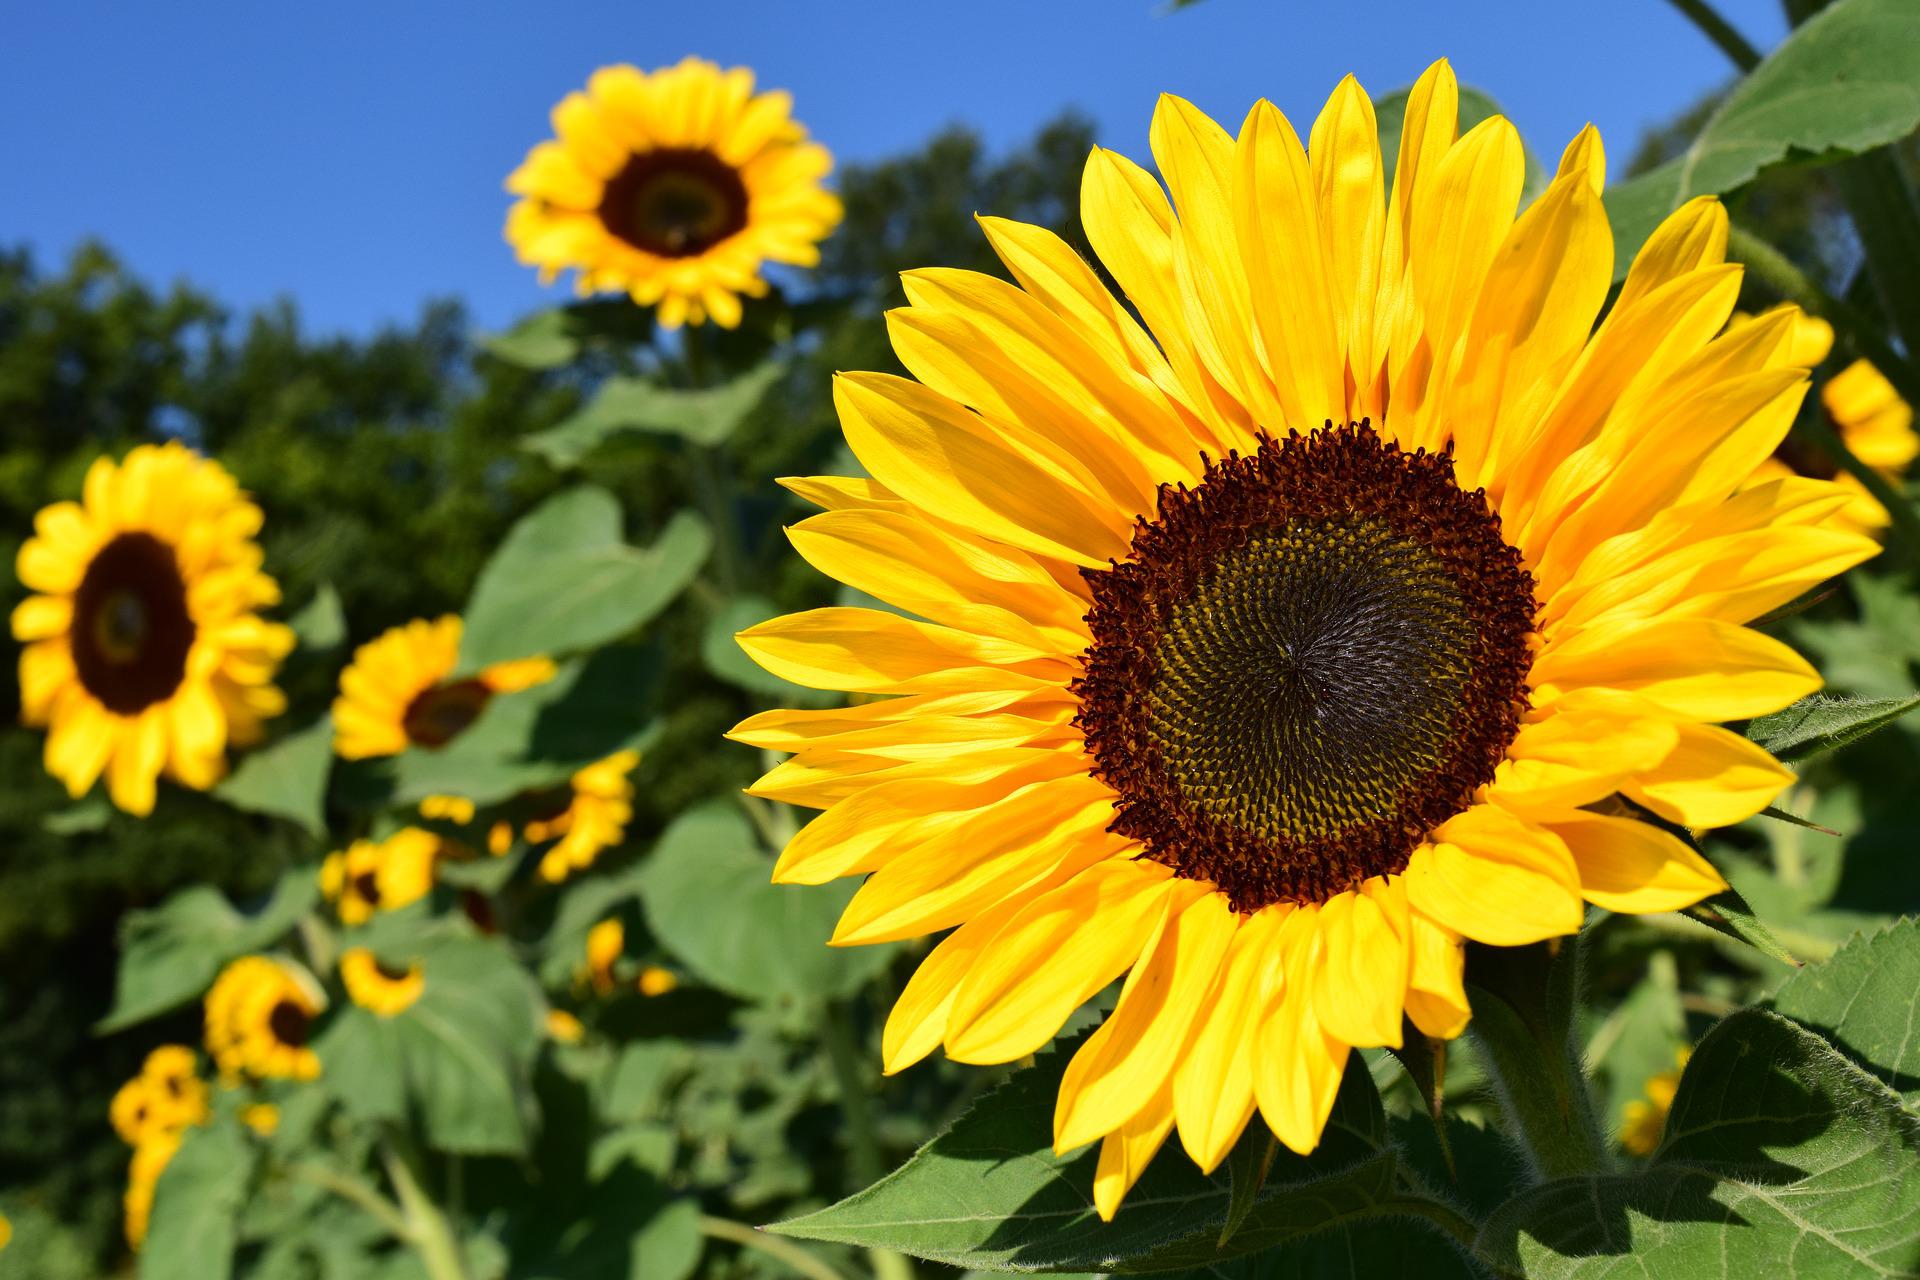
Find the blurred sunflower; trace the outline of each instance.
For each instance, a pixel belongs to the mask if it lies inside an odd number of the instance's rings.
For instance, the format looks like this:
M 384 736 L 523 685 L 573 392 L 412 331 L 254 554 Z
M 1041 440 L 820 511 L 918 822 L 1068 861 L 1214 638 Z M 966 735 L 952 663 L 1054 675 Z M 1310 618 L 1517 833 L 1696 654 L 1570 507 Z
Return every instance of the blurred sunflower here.
M 262 554 L 255 541 L 263 516 L 222 467 L 176 443 L 137 446 L 120 462 L 101 457 L 87 470 L 80 502 L 62 501 L 42 509 L 16 560 L 20 581 L 33 592 L 12 613 L 13 635 L 25 644 L 19 668 L 22 722 L 48 728 L 44 765 L 77 799 L 104 774 L 113 804 L 142 817 L 152 811 L 159 774 L 204 791 L 225 775 L 227 746 L 258 742 L 264 720 L 283 712 L 286 700 L 271 680 L 295 641 L 290 629 L 255 613 L 281 599 L 275 580 L 261 572 Z
M 637 988 L 642 995 L 648 997 L 656 997 L 670 993 L 679 988 L 679 978 L 673 971 L 659 966 L 648 965 L 642 968 L 637 980 Z
M 1821 405 L 1843 443 L 1864 463 L 1898 486 L 1920 451 L 1920 434 L 1914 430 L 1912 408 L 1877 368 L 1860 358 L 1829 378 L 1821 387 Z M 1774 457 L 1757 469 L 1751 483 L 1756 484 L 1799 473 L 1831 479 L 1849 494 L 1850 499 L 1837 524 L 1876 534 L 1891 522 L 1887 511 L 1852 474 L 1838 471 L 1834 461 L 1789 438 Z M 1825 361 L 1832 348 L 1835 333 L 1825 320 L 1802 315 L 1795 331 L 1793 359 L 1811 368 Z
M 1074 1009 L 1125 973 L 1119 1004 L 1069 1063 L 1057 1098 L 1055 1148 L 1101 1140 L 1094 1202 L 1107 1218 L 1173 1129 L 1203 1170 L 1219 1164 L 1256 1110 L 1291 1150 L 1316 1147 L 1352 1047 L 1401 1044 L 1403 1015 L 1427 1036 L 1454 1037 L 1467 1025 L 1462 939 L 1513 946 L 1579 930 L 1587 903 L 1622 912 L 1671 911 L 1720 890 L 1724 881 L 1688 844 L 1637 814 L 1698 828 L 1735 822 L 1764 808 L 1791 776 L 1761 749 L 1715 723 L 1773 711 L 1818 688 L 1819 676 L 1789 648 L 1740 624 L 1874 553 L 1872 541 L 1833 526 L 1848 495 L 1830 482 L 1792 477 L 1738 492 L 1784 436 L 1808 381 L 1788 355 L 1795 313 L 1783 309 L 1724 335 L 1742 271 L 1724 261 L 1726 215 L 1710 197 L 1685 204 L 1644 246 L 1605 318 L 1613 261 L 1598 134 L 1580 133 L 1542 196 L 1516 218 L 1525 164 L 1513 125 L 1494 117 L 1456 139 L 1457 85 L 1440 62 L 1413 89 L 1390 183 L 1367 94 L 1349 76 L 1313 125 L 1310 154 L 1277 108 L 1259 102 L 1236 139 L 1183 100 L 1162 98 L 1151 133 L 1161 183 L 1122 156 L 1096 150 L 1082 182 L 1082 225 L 1130 308 L 1062 240 L 1037 226 L 982 221 L 1016 283 L 958 270 L 908 272 L 907 307 L 888 315 L 895 352 L 917 379 L 845 374 L 835 392 L 846 439 L 871 478 L 788 481 L 826 511 L 790 530 L 796 549 L 821 571 L 928 621 L 861 607 L 814 610 L 749 628 L 740 642 L 767 670 L 811 687 L 890 696 L 858 706 L 762 713 L 733 731 L 739 741 L 798 754 L 755 785 L 765 798 L 826 809 L 785 848 L 773 876 L 797 884 L 864 875 L 832 942 L 876 943 L 958 927 L 925 958 L 885 1025 L 884 1068 L 896 1073 L 940 1046 L 960 1062 L 1012 1062 L 1044 1046 Z
M 205 1044 L 222 1076 L 231 1080 L 243 1076 L 310 1080 L 320 1075 L 321 1063 L 308 1044 L 314 1021 L 324 1007 L 324 996 L 309 975 L 288 963 L 258 954 L 234 960 L 222 971 L 205 998 Z
M 549 1009 L 546 1015 L 545 1025 L 548 1036 L 559 1043 L 569 1045 L 578 1043 L 585 1037 L 585 1028 L 577 1016 L 565 1010 Z
M 1659 1146 L 1681 1076 L 1691 1055 L 1691 1050 L 1683 1049 L 1677 1052 L 1675 1070 L 1658 1073 L 1648 1079 L 1644 1087 L 1645 1098 L 1629 1100 L 1623 1107 L 1620 1141 L 1624 1149 L 1637 1156 L 1649 1156 Z
M 609 994 L 616 985 L 614 968 L 624 951 L 625 935 L 623 922 L 615 917 L 598 922 L 589 930 L 585 948 L 585 965 L 578 975 L 577 981 L 591 984 L 594 990 L 601 995 Z
M 149 1053 L 140 1073 L 121 1086 L 110 1103 L 109 1116 L 116 1133 L 130 1146 L 138 1146 L 154 1134 L 171 1133 L 205 1122 L 209 1115 L 207 1083 L 198 1076 L 196 1057 L 192 1049 L 182 1045 L 162 1045 Z
M 692 58 L 648 74 L 626 64 L 602 68 L 590 76 L 587 91 L 570 93 L 551 113 L 556 139 L 537 144 L 506 182 L 507 190 L 522 197 L 509 211 L 505 233 L 522 263 L 539 267 L 543 284 L 574 268 L 579 292 L 624 291 L 642 306 L 657 306 L 659 323 L 669 328 L 708 320 L 729 329 L 741 321 L 741 296 L 762 297 L 769 287 L 760 272 L 767 261 L 810 267 L 818 262 L 817 245 L 841 219 L 841 203 L 819 185 L 832 168 L 832 158 L 791 116 L 791 100 L 785 92 L 754 93 L 754 74 Z
M 344 851 L 332 852 L 322 863 L 319 876 L 321 890 L 326 898 L 334 903 L 342 924 L 361 925 L 381 910 L 396 910 L 424 897 L 432 889 L 436 865 L 449 843 L 436 833 L 422 828 L 404 827 L 382 841 L 356 840 Z
M 174 1132 L 155 1135 L 143 1141 L 136 1147 L 129 1167 L 128 1184 L 123 1197 L 124 1229 L 129 1246 L 137 1251 L 143 1247 L 148 1229 L 157 1181 L 179 1148 L 182 1139 L 181 1132 Z
M 345 759 L 362 759 L 396 754 L 412 746 L 441 748 L 471 726 L 495 694 L 514 692 L 551 680 L 555 669 L 550 659 L 538 657 L 490 666 L 469 679 L 448 680 L 457 665 L 463 623 L 456 614 L 435 620 L 418 619 L 388 631 L 359 647 L 341 677 L 340 692 L 333 705 L 336 753 Z
M 356 1003 L 382 1017 L 390 1017 L 410 1007 L 419 999 L 425 988 L 425 976 L 418 962 L 405 969 L 394 969 L 384 965 L 370 949 L 350 948 L 341 956 L 338 970 L 349 997 Z
M 631 818 L 634 789 L 630 776 L 640 761 L 638 752 L 624 750 L 575 772 L 560 799 L 558 812 L 526 822 L 521 832 L 531 846 L 556 841 L 542 855 L 538 870 L 542 879 L 556 883 L 591 865 L 604 850 L 620 843 Z
M 240 1120 L 257 1136 L 269 1139 L 277 1133 L 280 1117 L 279 1108 L 272 1103 L 253 1103 L 241 1108 L 238 1114 Z

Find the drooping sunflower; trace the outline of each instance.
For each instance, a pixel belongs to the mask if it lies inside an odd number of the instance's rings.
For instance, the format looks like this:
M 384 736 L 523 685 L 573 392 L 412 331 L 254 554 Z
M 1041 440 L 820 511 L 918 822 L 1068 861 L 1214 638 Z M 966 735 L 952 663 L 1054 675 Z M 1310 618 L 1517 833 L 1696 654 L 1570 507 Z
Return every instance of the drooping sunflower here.
M 192 1049 L 182 1045 L 163 1045 L 148 1053 L 140 1073 L 121 1086 L 110 1103 L 109 1116 L 115 1131 L 126 1144 L 136 1147 L 154 1134 L 173 1133 L 205 1122 L 209 1114 L 207 1083 L 198 1076 L 196 1057 Z
M 421 964 L 414 963 L 403 969 L 388 967 L 368 948 L 350 948 L 342 956 L 339 963 L 340 976 L 350 998 L 356 1003 L 382 1017 L 391 1017 L 412 1006 L 424 992 L 426 979 Z
M 182 1142 L 181 1131 L 154 1134 L 137 1145 L 129 1165 L 128 1182 L 123 1198 L 124 1230 L 129 1246 L 138 1252 L 143 1246 L 148 1230 L 157 1182 Z
M 495 695 L 519 691 L 552 679 L 555 669 L 550 659 L 538 657 L 490 666 L 471 678 L 448 680 L 457 665 L 463 623 L 456 614 L 433 620 L 419 619 L 389 630 L 358 648 L 341 676 L 340 691 L 333 705 L 336 753 L 347 760 L 394 755 L 412 746 L 440 748 L 471 726 Z
M 670 328 L 708 320 L 730 329 L 742 318 L 741 297 L 767 293 L 762 267 L 768 261 L 808 267 L 818 263 L 817 245 L 842 217 L 839 200 L 819 185 L 832 168 L 831 154 L 791 118 L 791 98 L 780 90 L 755 94 L 753 73 L 692 58 L 646 74 L 627 64 L 601 68 L 590 77 L 587 91 L 571 93 L 552 110 L 555 139 L 537 144 L 506 182 L 507 190 L 522 197 L 509 211 L 505 233 L 522 263 L 539 267 L 543 284 L 573 268 L 579 292 L 624 291 L 642 306 L 657 306 L 659 323 Z
M 87 472 L 80 501 L 61 501 L 41 510 L 16 562 L 19 578 L 33 592 L 12 613 L 12 634 L 26 645 L 19 660 L 22 722 L 47 728 L 45 768 L 79 798 L 104 774 L 112 803 L 137 816 L 151 813 L 161 773 L 194 790 L 211 788 L 225 773 L 227 747 L 258 741 L 264 720 L 283 712 L 286 700 L 271 680 L 295 641 L 289 627 L 260 618 L 257 611 L 281 599 L 255 541 L 263 516 L 222 467 L 177 443 L 135 446 L 122 461 L 98 458 Z
M 1821 387 L 1821 406 L 1843 443 L 1862 462 L 1898 485 L 1920 452 L 1920 433 L 1914 430 L 1912 408 L 1892 384 L 1872 363 L 1860 358 L 1829 378 Z M 1796 474 L 1809 474 L 1831 479 L 1849 493 L 1850 501 L 1840 518 L 1841 526 L 1876 534 L 1891 522 L 1890 514 L 1853 474 L 1837 471 L 1834 460 L 1816 453 L 1789 439 L 1776 456 L 1757 470 L 1751 484 Z M 1796 330 L 1793 359 L 1811 368 L 1825 361 L 1835 340 L 1831 325 L 1818 317 L 1801 316 Z
M 204 1000 L 206 1046 L 222 1076 L 230 1080 L 244 1076 L 312 1080 L 320 1074 L 321 1063 L 308 1043 L 314 1022 L 325 1006 L 324 995 L 311 977 L 288 962 L 262 955 L 249 955 L 231 962 L 218 977 Z
M 589 930 L 585 947 L 585 963 L 577 975 L 577 981 L 584 985 L 590 983 L 594 990 L 602 995 L 610 994 L 616 985 L 615 966 L 623 955 L 625 947 L 624 925 L 618 916 L 599 921 Z
M 1441 62 L 1411 92 L 1397 168 L 1385 178 L 1370 100 L 1348 77 L 1302 143 L 1279 110 L 1260 102 L 1236 138 L 1181 99 L 1162 99 L 1150 134 L 1162 184 L 1131 160 L 1096 150 L 1083 175 L 1081 223 L 1126 306 L 1062 240 L 1037 226 L 982 221 L 1015 282 L 949 269 L 909 272 L 890 335 L 913 380 L 852 373 L 835 384 L 844 436 L 871 478 L 788 481 L 824 511 L 789 531 L 798 551 L 822 571 L 909 613 L 834 607 L 768 621 L 739 638 L 763 667 L 801 684 L 867 696 L 859 706 L 755 715 L 733 737 L 794 755 L 755 786 L 767 798 L 825 810 L 783 850 L 774 878 L 804 884 L 864 874 L 832 940 L 846 946 L 953 930 L 924 960 L 885 1025 L 884 1069 L 897 1073 L 938 1047 L 965 1063 L 1013 1062 L 1046 1044 L 1073 1010 L 1124 973 L 1119 1004 L 1070 1061 L 1059 1092 L 1053 1140 L 1061 1152 L 1100 1140 L 1094 1201 L 1107 1217 L 1173 1129 L 1199 1167 L 1214 1169 L 1256 1112 L 1293 1151 L 1316 1146 L 1352 1047 L 1400 1044 L 1404 1014 L 1426 1036 L 1454 1037 L 1467 1025 L 1462 940 L 1519 945 L 1579 930 L 1587 903 L 1622 912 L 1670 911 L 1723 887 L 1713 867 L 1651 818 L 1702 829 L 1754 815 L 1791 779 L 1787 769 L 1720 722 L 1771 712 L 1819 687 L 1819 676 L 1789 648 L 1740 624 L 1872 554 L 1872 541 L 1833 526 L 1847 495 L 1829 482 L 1793 477 L 1741 490 L 1786 432 L 1808 379 L 1790 360 L 1791 310 L 1725 332 L 1742 271 L 1724 261 L 1726 218 L 1710 197 L 1677 210 L 1643 248 L 1605 317 L 1613 259 L 1596 131 L 1575 138 L 1545 192 L 1516 218 L 1525 168 L 1516 130 L 1496 117 L 1457 137 L 1457 85 Z
M 345 850 L 332 853 L 323 861 L 319 875 L 322 894 L 334 903 L 342 924 L 362 925 L 378 911 L 396 910 L 422 898 L 432 890 L 436 865 L 449 843 L 433 831 L 407 826 L 380 841 L 356 840 Z

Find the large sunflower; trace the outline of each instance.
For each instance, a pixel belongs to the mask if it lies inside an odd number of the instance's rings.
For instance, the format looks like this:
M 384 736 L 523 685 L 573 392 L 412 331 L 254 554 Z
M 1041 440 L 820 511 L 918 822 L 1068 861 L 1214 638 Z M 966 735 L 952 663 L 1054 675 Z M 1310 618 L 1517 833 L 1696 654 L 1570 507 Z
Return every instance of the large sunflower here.
M 14 637 L 27 643 L 20 660 L 22 720 L 48 728 L 45 765 L 78 798 L 104 773 L 112 803 L 138 816 L 151 812 L 160 773 L 194 789 L 209 789 L 225 772 L 227 746 L 257 742 L 265 719 L 283 712 L 286 700 L 271 680 L 295 641 L 289 627 L 261 619 L 255 611 L 280 601 L 278 586 L 261 570 L 262 554 L 255 541 L 263 516 L 222 467 L 176 443 L 137 446 L 120 462 L 101 457 L 87 470 L 80 502 L 62 501 L 41 510 L 17 560 L 19 578 L 33 593 L 11 615 Z
M 442 748 L 473 724 L 494 695 L 522 690 L 552 678 L 555 668 L 550 659 L 539 657 L 493 665 L 466 679 L 447 679 L 457 666 L 463 623 L 456 614 L 434 620 L 418 619 L 391 629 L 358 648 L 340 680 L 340 692 L 333 705 L 336 753 L 351 760 L 396 754 L 412 746 Z
M 320 1074 L 321 1064 L 309 1042 L 315 1021 L 325 1006 L 324 995 L 309 973 L 285 961 L 262 955 L 248 955 L 229 963 L 217 978 L 204 999 L 205 1044 L 223 1078 L 233 1080 L 242 1076 L 312 1080 Z
M 1541 197 L 1516 218 L 1524 174 L 1517 132 L 1497 117 L 1456 138 L 1457 86 L 1441 62 L 1412 91 L 1397 169 L 1385 179 L 1369 98 L 1349 77 L 1313 125 L 1310 156 L 1278 109 L 1258 103 L 1237 139 L 1182 100 L 1162 99 L 1151 134 L 1162 185 L 1131 160 L 1096 150 L 1083 177 L 1081 221 L 1128 307 L 1056 235 L 991 218 L 982 225 L 1017 284 L 958 270 L 908 273 L 908 307 L 889 315 L 894 349 L 917 380 L 853 373 L 835 386 L 845 438 L 872 478 L 789 481 L 825 511 L 790 530 L 799 552 L 823 572 L 927 620 L 859 607 L 815 610 L 749 628 L 740 642 L 768 670 L 808 686 L 881 696 L 847 708 L 762 713 L 733 731 L 745 743 L 796 753 L 756 785 L 761 796 L 827 810 L 786 846 L 774 878 L 804 884 L 864 874 L 832 941 L 850 946 L 954 929 L 921 964 L 884 1029 L 884 1068 L 895 1073 L 940 1046 L 961 1062 L 1012 1062 L 1048 1042 L 1071 1011 L 1125 973 L 1119 1003 L 1066 1069 L 1054 1122 L 1060 1151 L 1101 1139 L 1095 1204 L 1107 1217 L 1173 1128 L 1200 1167 L 1215 1167 L 1255 1112 L 1296 1152 L 1316 1146 L 1351 1047 L 1400 1044 L 1403 1014 L 1425 1035 L 1451 1038 L 1466 1026 L 1462 939 L 1512 946 L 1577 931 L 1588 903 L 1626 913 L 1677 909 L 1723 887 L 1719 874 L 1661 824 L 1711 828 L 1755 814 L 1791 777 L 1766 753 L 1715 723 L 1770 712 L 1819 687 L 1819 676 L 1787 647 L 1740 625 L 1874 552 L 1871 540 L 1830 526 L 1847 495 L 1828 482 L 1792 477 L 1738 492 L 1786 432 L 1808 379 L 1787 357 L 1795 315 L 1778 311 L 1724 334 L 1742 272 L 1724 261 L 1726 216 L 1711 198 L 1686 204 L 1650 239 L 1604 318 L 1613 262 L 1598 134 L 1583 130 Z
M 544 283 L 568 268 L 577 270 L 579 292 L 624 291 L 642 305 L 657 306 L 660 323 L 668 327 L 708 320 L 730 329 L 741 319 L 741 296 L 762 296 L 768 287 L 760 272 L 767 261 L 812 267 L 818 260 L 817 245 L 841 219 L 840 202 L 818 184 L 832 170 L 831 156 L 790 116 L 791 100 L 785 92 L 754 93 L 753 73 L 692 58 L 648 74 L 626 64 L 602 68 L 591 75 L 586 93 L 570 93 L 551 113 L 556 139 L 538 144 L 507 181 L 507 190 L 522 197 L 509 212 L 505 233 L 523 263 L 538 266 Z

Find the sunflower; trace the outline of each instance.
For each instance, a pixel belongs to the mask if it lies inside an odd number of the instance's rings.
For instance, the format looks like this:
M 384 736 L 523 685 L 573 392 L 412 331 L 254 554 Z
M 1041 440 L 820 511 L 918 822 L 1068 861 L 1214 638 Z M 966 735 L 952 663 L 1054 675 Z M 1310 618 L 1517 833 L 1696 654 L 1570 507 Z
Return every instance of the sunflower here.
M 367 948 L 350 948 L 342 956 L 339 963 L 340 975 L 350 998 L 356 1003 L 382 1017 L 391 1017 L 407 1009 L 419 999 L 426 985 L 422 968 L 417 962 L 404 969 L 393 969 L 384 964 Z
M 1882 373 L 1869 362 L 1860 358 L 1827 380 L 1821 388 L 1822 407 L 1841 440 L 1859 460 L 1897 485 L 1920 452 L 1920 434 L 1914 430 L 1912 409 Z M 1834 460 L 1788 439 L 1775 456 L 1756 471 L 1751 484 L 1797 474 L 1809 474 L 1831 479 L 1849 493 L 1850 501 L 1838 521 L 1841 526 L 1875 534 L 1891 523 L 1889 513 L 1853 474 L 1838 472 Z M 1794 337 L 1793 360 L 1811 367 L 1822 363 L 1830 353 L 1835 335 L 1830 325 L 1817 317 L 1801 316 Z
M 388 631 L 358 648 L 341 677 L 340 692 L 333 705 L 336 753 L 345 759 L 362 759 L 396 754 L 412 746 L 440 748 L 469 728 L 496 694 L 515 692 L 550 680 L 556 668 L 548 658 L 536 657 L 487 667 L 471 678 L 447 679 L 457 665 L 463 622 L 455 614 L 432 620 L 418 619 Z
M 789 532 L 814 567 L 903 611 L 831 607 L 775 619 L 739 636 L 761 666 L 806 686 L 882 697 L 856 706 L 761 713 L 733 730 L 738 741 L 795 754 L 755 785 L 762 797 L 826 810 L 786 845 L 773 878 L 796 884 L 865 875 L 831 941 L 853 946 L 953 929 L 920 965 L 884 1028 L 884 1069 L 897 1073 L 938 1047 L 963 1063 L 1014 1062 L 1046 1044 L 1073 1010 L 1124 974 L 1118 1005 L 1070 1061 L 1058 1094 L 1053 1141 L 1061 1153 L 1099 1139 L 1095 1206 L 1107 1218 L 1171 1131 L 1211 1171 L 1257 1112 L 1291 1150 L 1316 1147 L 1351 1048 L 1401 1044 L 1403 1016 L 1428 1037 L 1456 1037 L 1468 1022 L 1462 940 L 1515 946 L 1579 930 L 1587 903 L 1622 912 L 1672 911 L 1724 887 L 1716 870 L 1654 818 L 1694 829 L 1733 823 L 1763 809 L 1791 775 L 1721 722 L 1774 711 L 1820 686 L 1806 661 L 1741 624 L 1874 553 L 1871 540 L 1832 526 L 1847 494 L 1825 481 L 1789 477 L 1737 493 L 1785 434 L 1808 380 L 1787 356 L 1795 313 L 1783 309 L 1723 335 L 1742 272 L 1724 261 L 1726 215 L 1711 197 L 1685 204 L 1647 242 L 1605 318 L 1613 260 L 1598 134 L 1580 133 L 1542 196 L 1516 218 L 1525 170 L 1517 131 L 1496 117 L 1458 138 L 1455 77 L 1439 62 L 1411 92 L 1397 169 L 1386 179 L 1368 96 L 1348 77 L 1312 126 L 1310 156 L 1278 109 L 1260 102 L 1236 139 L 1183 100 L 1162 98 L 1151 133 L 1161 184 L 1132 161 L 1097 149 L 1083 176 L 1081 222 L 1126 304 L 1062 240 L 1041 228 L 987 218 L 983 229 L 1017 284 L 958 270 L 908 272 L 907 307 L 888 315 L 895 352 L 918 380 L 851 373 L 834 390 L 846 439 L 871 478 L 788 481 L 824 510 Z
M 109 1114 L 114 1129 L 124 1142 L 135 1147 L 156 1134 L 175 1133 L 206 1121 L 209 1114 L 207 1083 L 198 1076 L 194 1050 L 182 1045 L 165 1045 L 150 1051 L 139 1074 L 122 1085 L 111 1100 Z
M 222 971 L 205 998 L 205 1042 L 223 1077 L 234 1080 L 241 1076 L 309 1080 L 319 1076 L 321 1063 L 308 1044 L 314 1021 L 324 1007 L 323 995 L 310 976 L 289 963 L 262 955 L 248 955 L 232 962 Z
M 32 592 L 12 613 L 13 635 L 26 644 L 19 660 L 22 722 L 48 728 L 45 767 L 78 799 L 105 773 L 110 798 L 120 809 L 143 816 L 151 812 L 160 773 L 196 790 L 211 788 L 225 773 L 227 747 L 259 741 L 264 720 L 283 712 L 286 700 L 271 680 L 295 640 L 290 629 L 255 613 L 281 599 L 275 580 L 261 572 L 262 553 L 255 541 L 263 516 L 222 467 L 177 443 L 137 446 L 119 463 L 100 457 L 87 470 L 80 502 L 62 501 L 41 510 L 17 560 L 17 575 Z
M 595 991 L 603 995 L 610 993 L 615 987 L 615 966 L 623 954 L 625 946 L 624 924 L 617 916 L 599 922 L 589 930 L 585 948 L 585 964 L 578 976 L 578 981 L 591 984 Z
M 556 883 L 591 865 L 604 850 L 620 843 L 632 814 L 633 785 L 629 777 L 640 761 L 638 752 L 622 751 L 573 773 L 556 814 L 526 822 L 521 833 L 530 845 L 556 841 L 542 856 L 538 870 L 543 880 Z
M 1677 1092 L 1679 1081 L 1691 1054 L 1691 1050 L 1683 1049 L 1676 1053 L 1676 1069 L 1652 1075 L 1644 1086 L 1644 1098 L 1629 1100 L 1623 1107 L 1620 1141 L 1623 1148 L 1634 1155 L 1649 1156 L 1658 1147 Z
M 739 325 L 742 298 L 768 292 L 761 270 L 766 261 L 813 267 L 819 259 L 817 245 L 841 219 L 841 203 L 818 184 L 832 170 L 831 154 L 791 118 L 791 100 L 785 92 L 754 93 L 754 74 L 690 57 L 676 66 L 645 73 L 627 64 L 601 68 L 590 77 L 586 93 L 572 92 L 551 112 L 556 139 L 537 144 L 506 182 L 507 191 L 522 197 L 509 211 L 505 233 L 522 263 L 539 267 L 543 284 L 570 268 L 578 271 L 578 292 L 624 291 L 642 306 L 657 306 L 659 323 L 669 328 L 710 320 L 726 329 Z
M 181 1145 L 182 1135 L 176 1131 L 150 1136 L 136 1147 L 129 1166 L 128 1184 L 123 1197 L 124 1229 L 129 1246 L 137 1251 L 143 1247 L 148 1229 L 157 1181 Z
M 434 832 L 421 828 L 405 827 L 381 841 L 356 840 L 344 851 L 332 852 L 323 862 L 319 875 L 322 892 L 335 905 L 342 924 L 362 925 L 380 910 L 396 910 L 424 897 L 433 888 L 435 867 L 450 843 Z
M 263 1138 L 272 1138 L 277 1132 L 280 1119 L 279 1107 L 270 1103 L 254 1103 L 242 1107 L 238 1113 L 238 1118 L 257 1136 Z
M 637 980 L 637 988 L 642 995 L 648 997 L 657 997 L 667 994 L 679 988 L 679 978 L 673 971 L 659 966 L 648 965 L 642 968 Z

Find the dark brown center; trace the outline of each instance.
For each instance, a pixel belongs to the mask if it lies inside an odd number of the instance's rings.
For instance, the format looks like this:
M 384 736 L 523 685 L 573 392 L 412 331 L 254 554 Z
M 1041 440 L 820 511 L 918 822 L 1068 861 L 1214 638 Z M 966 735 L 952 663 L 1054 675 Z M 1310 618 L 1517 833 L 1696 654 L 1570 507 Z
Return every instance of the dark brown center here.
M 290 1000 L 280 1000 L 271 1010 L 268 1019 L 268 1030 L 279 1043 L 294 1047 L 303 1046 L 307 1041 L 311 1027 L 312 1017 L 304 1007 Z
M 698 148 L 664 148 L 635 153 L 624 168 L 606 184 L 598 212 L 609 233 L 646 253 L 671 258 L 696 256 L 745 228 L 748 220 L 749 194 L 737 170 L 712 152 Z
M 403 715 L 403 728 L 409 740 L 418 745 L 435 748 L 443 746 L 468 728 L 479 716 L 491 699 L 492 691 L 482 681 L 470 679 L 431 687 L 414 697 Z
M 1504 755 L 1526 706 L 1534 585 L 1481 493 L 1458 489 L 1449 456 L 1402 452 L 1363 423 L 1277 440 L 1263 434 L 1255 454 L 1210 463 L 1196 488 L 1163 486 L 1156 519 L 1139 521 L 1128 560 L 1085 574 L 1094 595 L 1078 719 L 1100 775 L 1120 796 L 1114 831 L 1141 841 L 1148 857 L 1220 888 L 1242 913 L 1277 902 L 1319 903 L 1374 876 L 1397 873 L 1430 829 L 1464 808 Z
M 381 900 L 377 872 L 371 870 L 362 872 L 352 877 L 352 889 L 354 896 L 371 906 L 377 907 Z
M 196 630 L 188 611 L 186 586 L 171 547 L 146 533 L 122 533 L 106 544 L 91 560 L 75 596 L 71 646 L 78 675 L 84 687 L 110 711 L 130 716 L 171 696 L 183 680 Z

